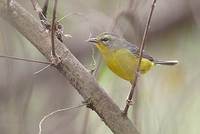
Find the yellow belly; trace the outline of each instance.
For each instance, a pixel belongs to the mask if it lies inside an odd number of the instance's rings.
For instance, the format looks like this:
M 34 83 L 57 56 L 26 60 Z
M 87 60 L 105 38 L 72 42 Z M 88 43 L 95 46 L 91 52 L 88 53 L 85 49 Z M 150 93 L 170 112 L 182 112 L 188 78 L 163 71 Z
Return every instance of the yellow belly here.
M 116 74 L 120 77 L 126 80 L 131 81 L 134 79 L 134 75 L 136 68 L 138 58 L 134 55 L 127 49 L 121 49 L 113 52 L 109 52 L 109 53 L 103 55 L 103 57 L 108 67 Z M 142 58 L 140 69 L 140 72 L 143 74 L 150 70 L 154 63 L 148 60 L 149 59 Z

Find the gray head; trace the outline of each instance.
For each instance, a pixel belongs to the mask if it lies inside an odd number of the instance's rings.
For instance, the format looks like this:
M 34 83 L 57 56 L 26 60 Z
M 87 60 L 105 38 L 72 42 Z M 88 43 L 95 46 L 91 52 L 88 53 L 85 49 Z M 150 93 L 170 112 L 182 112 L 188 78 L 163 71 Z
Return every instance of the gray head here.
M 122 48 L 126 43 L 124 42 L 128 42 L 126 40 L 115 34 L 111 33 L 102 33 L 97 36 L 98 37 L 88 39 L 88 42 L 92 42 L 96 44 L 97 47 L 102 47 L 100 46 L 105 47 L 110 47 L 108 48 L 113 49 Z

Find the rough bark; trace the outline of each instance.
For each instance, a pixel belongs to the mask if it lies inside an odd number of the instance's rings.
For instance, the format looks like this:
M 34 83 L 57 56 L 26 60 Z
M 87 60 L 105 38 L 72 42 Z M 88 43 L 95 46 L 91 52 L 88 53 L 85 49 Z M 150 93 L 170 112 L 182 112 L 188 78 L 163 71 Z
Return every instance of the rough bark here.
M 55 44 L 56 48 L 56 53 L 61 57 L 62 63 L 56 66 L 57 70 L 64 75 L 67 80 L 69 81 L 84 99 L 90 101 L 89 107 L 96 112 L 105 124 L 110 128 L 113 133 L 118 134 L 138 134 L 138 132 L 129 119 L 125 116 L 123 116 L 121 111 L 119 108 L 98 84 L 95 79 L 73 55 L 66 47 L 66 46 L 57 40 L 56 40 Z M 50 33 L 45 31 L 40 24 L 40 22 L 29 13 L 19 4 L 15 0 L 10 0 L 10 5 L 7 0 L 0 0 L 0 16 L 7 21 L 14 27 L 27 39 L 50 61 L 51 57 L 51 42 Z

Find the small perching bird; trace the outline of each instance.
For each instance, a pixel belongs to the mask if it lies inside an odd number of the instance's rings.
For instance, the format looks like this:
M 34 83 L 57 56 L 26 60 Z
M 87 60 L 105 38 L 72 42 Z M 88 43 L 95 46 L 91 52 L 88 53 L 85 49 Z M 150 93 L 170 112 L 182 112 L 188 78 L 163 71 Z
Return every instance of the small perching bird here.
M 139 49 L 137 46 L 114 34 L 108 33 L 103 33 L 94 38 L 90 38 L 89 37 L 88 42 L 93 42 L 98 49 L 103 57 L 104 60 L 109 68 L 116 74 L 120 77 L 131 82 L 134 78 L 134 71 L 136 70 L 137 62 L 139 59 Z M 145 73 L 149 71 L 152 67 L 158 64 L 163 65 L 174 65 L 178 63 L 178 61 L 176 60 L 165 60 L 160 60 L 156 59 L 149 55 L 144 51 L 143 52 L 143 56 L 141 62 L 140 69 L 140 73 L 144 74 Z

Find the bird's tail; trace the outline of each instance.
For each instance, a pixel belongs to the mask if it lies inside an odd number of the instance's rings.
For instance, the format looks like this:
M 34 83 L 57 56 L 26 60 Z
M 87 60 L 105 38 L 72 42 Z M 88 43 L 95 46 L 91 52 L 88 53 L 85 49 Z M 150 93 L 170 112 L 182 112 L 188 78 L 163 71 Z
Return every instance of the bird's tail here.
M 178 64 L 178 61 L 176 60 L 171 60 L 167 61 L 161 60 L 155 60 L 154 62 L 155 64 L 166 65 L 174 65 Z

